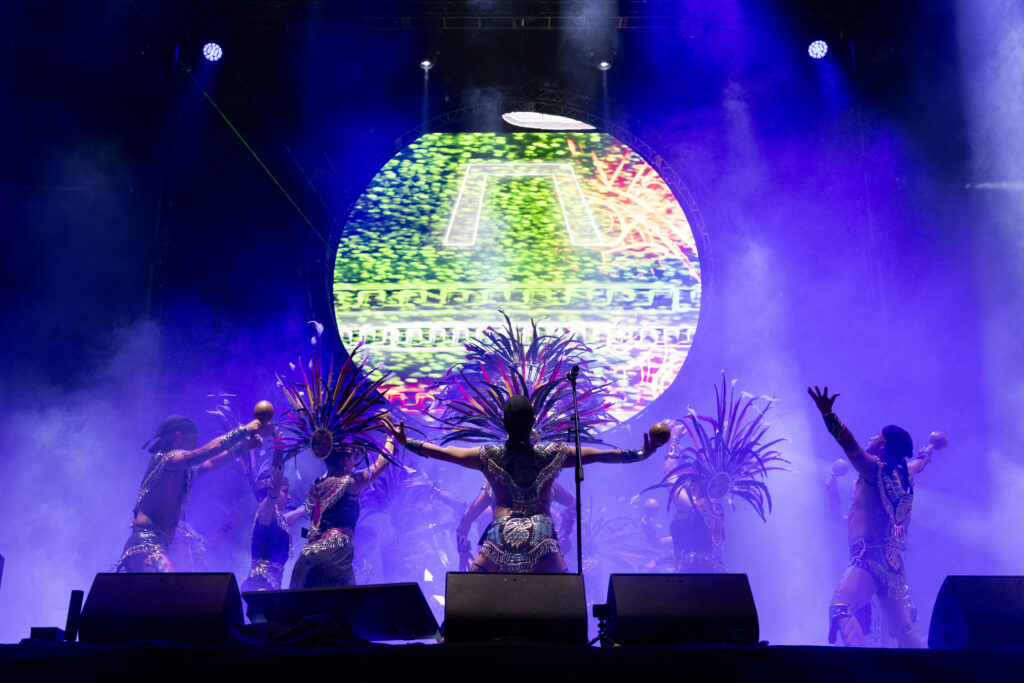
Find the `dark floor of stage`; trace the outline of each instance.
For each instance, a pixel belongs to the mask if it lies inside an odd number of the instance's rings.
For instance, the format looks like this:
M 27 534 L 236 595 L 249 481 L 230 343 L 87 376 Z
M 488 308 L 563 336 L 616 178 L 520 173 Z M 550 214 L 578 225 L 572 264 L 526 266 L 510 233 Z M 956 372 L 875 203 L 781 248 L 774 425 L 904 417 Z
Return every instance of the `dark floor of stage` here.
M 551 645 L 517 640 L 477 644 L 335 645 L 315 647 L 243 646 L 200 646 L 151 641 L 119 646 L 29 642 L 0 646 L 0 670 L 5 680 L 99 680 L 110 681 L 178 677 L 182 680 L 230 675 L 232 680 L 265 680 L 329 675 L 335 666 L 339 677 L 380 677 L 410 681 L 447 679 L 458 680 L 473 676 L 485 681 L 562 680 L 571 681 L 592 680 L 654 681 L 661 676 L 718 681 L 817 681 L 870 683 L 951 680 L 975 681 L 1022 680 L 1024 648 L 952 650 L 904 650 L 779 646 L 750 647 L 704 646 L 653 648 L 632 647 L 608 648 Z

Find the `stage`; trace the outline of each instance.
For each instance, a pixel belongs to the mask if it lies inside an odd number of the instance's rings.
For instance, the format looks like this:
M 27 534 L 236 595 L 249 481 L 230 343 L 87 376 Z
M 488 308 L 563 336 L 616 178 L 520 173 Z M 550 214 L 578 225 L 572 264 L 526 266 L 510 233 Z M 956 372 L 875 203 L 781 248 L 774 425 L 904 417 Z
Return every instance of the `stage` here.
M 752 647 L 700 646 L 607 648 L 563 646 L 521 641 L 466 644 L 350 645 L 326 642 L 315 646 L 188 646 L 165 642 L 147 641 L 121 646 L 28 642 L 0 647 L 0 668 L 8 679 L 138 681 L 141 676 L 188 679 L 230 676 L 232 680 L 251 680 L 278 677 L 326 676 L 334 666 L 339 678 L 406 680 L 410 681 L 485 677 L 488 681 L 559 680 L 610 680 L 651 681 L 664 677 L 676 680 L 745 681 L 819 681 L 844 682 L 979 681 L 1018 680 L 1024 661 L 1024 648 L 945 650 L 849 649 L 834 647 L 756 646 Z
M 0 259 L 0 442 L 1 519 L 0 672 L 34 676 L 303 675 L 312 657 L 397 676 L 511 678 L 661 675 L 772 679 L 1002 679 L 1020 668 L 1020 650 L 844 650 L 827 646 L 829 607 L 865 602 L 834 597 L 860 529 L 850 521 L 860 472 L 837 443 L 807 387 L 819 385 L 861 447 L 888 424 L 905 429 L 917 465 L 898 502 L 873 498 L 872 535 L 898 541 L 899 567 L 883 577 L 924 639 L 945 577 L 1024 577 L 1024 469 L 1019 454 L 1024 438 L 1024 115 L 1024 7 L 973 0 L 736 0 L 506 0 L 347 2 L 312 0 L 178 0 L 122 3 L 8 2 L 0 10 L 6 68 L 0 70 L 0 221 L 6 240 Z M 603 649 L 516 642 L 444 645 L 175 645 L 135 631 L 136 645 L 17 643 L 34 628 L 65 624 L 69 597 L 121 561 L 186 573 L 233 574 L 241 586 L 270 572 L 287 587 L 307 543 L 326 465 L 325 429 L 358 476 L 374 465 L 391 432 L 368 418 L 384 412 L 411 428 L 390 466 L 380 465 L 333 529 L 351 530 L 350 580 L 360 586 L 415 583 L 437 622 L 453 607 L 444 576 L 469 569 L 500 506 L 487 514 L 485 476 L 407 441 L 465 449 L 504 443 L 503 399 L 530 394 L 541 443 L 566 443 L 582 429 L 617 454 L 588 464 L 583 482 L 567 467 L 551 483 L 550 519 L 534 527 L 584 577 L 587 627 L 613 576 L 724 571 L 748 576 L 761 639 L 772 646 Z M 264 400 L 276 408 L 261 445 L 229 439 Z M 171 462 L 164 497 L 149 487 L 154 455 L 231 444 Z M 1001 608 L 1024 589 L 1000 587 L 963 603 Z M 868 645 L 889 644 L 885 615 L 875 597 Z M 365 392 L 366 401 L 325 401 L 327 385 Z M 143 558 L 139 539 L 160 532 L 167 550 Z M 662 424 L 671 438 L 654 452 L 644 446 Z M 488 428 L 465 433 L 475 402 Z M 970 620 L 1005 635 L 995 616 Z M 939 432 L 949 446 L 919 455 Z M 279 459 L 272 427 L 288 438 Z M 180 602 L 200 591 L 167 592 Z

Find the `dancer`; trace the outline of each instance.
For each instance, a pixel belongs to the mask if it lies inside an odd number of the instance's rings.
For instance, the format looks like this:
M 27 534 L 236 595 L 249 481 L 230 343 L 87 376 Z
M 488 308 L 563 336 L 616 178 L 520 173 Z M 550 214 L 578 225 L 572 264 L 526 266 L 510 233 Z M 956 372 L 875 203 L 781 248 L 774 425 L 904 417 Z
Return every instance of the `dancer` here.
M 594 433 L 597 426 L 614 422 L 605 393 L 608 385 L 594 382 L 588 369 L 589 350 L 580 337 L 566 331 L 542 335 L 532 320 L 528 339 L 503 311 L 504 328 L 489 327 L 466 345 L 466 361 L 446 373 L 433 394 L 440 414 L 434 416 L 446 429 L 440 445 L 428 447 L 445 453 L 444 444 L 457 441 L 491 444 L 505 439 L 505 446 L 453 449 L 467 457 L 454 459 L 470 467 L 483 470 L 496 495 L 495 518 L 509 514 L 509 526 L 491 522 L 480 553 L 491 554 L 472 564 L 471 571 L 564 571 L 565 565 L 559 550 L 549 512 L 552 481 L 561 467 L 575 466 L 574 452 L 566 444 L 548 443 L 564 437 L 574 424 L 573 394 L 565 372 L 575 367 L 579 434 L 581 442 L 601 443 Z M 626 457 L 639 459 L 651 453 L 588 449 L 586 460 L 620 462 Z M 502 552 L 501 530 L 523 544 L 514 551 Z M 536 528 L 529 518 L 539 514 Z M 398 429 L 391 423 L 392 434 Z
M 848 516 L 843 512 L 838 482 L 850 469 L 850 462 L 844 457 L 833 462 L 830 473 L 824 482 L 824 486 L 831 516 L 836 523 L 844 527 L 848 525 Z M 929 436 L 929 443 L 918 451 L 916 455 L 908 464 L 908 470 L 914 478 L 928 466 L 935 452 L 945 447 L 949 443 L 945 433 L 934 431 Z M 865 637 L 865 641 L 869 646 L 884 646 L 877 634 L 882 630 L 872 623 L 877 619 L 873 616 L 872 603 L 876 600 L 872 598 L 864 607 L 854 612 L 856 618 Z M 902 599 L 906 606 L 912 628 L 916 628 L 918 621 L 918 609 L 909 585 L 904 585 L 904 594 Z M 873 629 L 876 633 L 874 645 L 869 642 Z M 850 492 L 854 490 L 856 483 L 850 486 Z
M 354 551 L 352 537 L 360 514 L 359 493 L 382 473 L 394 451 L 394 440 L 389 436 L 381 453 L 371 466 L 358 472 L 354 472 L 355 461 L 366 458 L 366 448 L 360 444 L 344 443 L 337 445 L 325 459 L 326 473 L 314 481 L 307 494 L 304 511 L 312 520 L 305 544 L 291 574 L 290 589 L 302 588 L 355 585 L 353 566 Z
M 254 440 L 266 424 L 258 418 L 197 448 L 198 430 L 194 422 L 186 417 L 172 414 L 160 424 L 155 435 L 143 447 L 153 454 L 142 482 L 133 513 L 132 533 L 125 545 L 122 556 L 112 568 L 113 572 L 173 572 L 173 567 L 168 552 L 196 475 L 204 475 L 230 462 L 239 452 L 256 445 Z
M 291 574 L 290 588 L 352 585 L 354 581 L 352 536 L 359 514 L 359 493 L 385 469 L 394 450 L 393 440 L 389 438 L 382 448 L 370 434 L 382 428 L 376 411 L 383 403 L 380 387 L 388 378 L 386 371 L 373 381 L 356 358 L 360 349 L 358 345 L 334 375 L 333 363 L 325 371 L 318 352 L 314 352 L 308 366 L 301 361 L 295 366 L 301 374 L 301 381 L 285 381 L 279 378 L 279 383 L 290 405 L 281 423 L 282 434 L 279 440 L 285 459 L 296 456 L 300 451 L 308 450 L 326 465 L 326 472 L 312 483 L 305 499 L 305 512 L 312 521 L 304 546 Z M 366 459 L 370 450 L 380 453 L 375 462 L 361 472 L 353 472 L 357 460 Z M 314 322 L 317 334 L 312 341 L 315 349 L 321 348 L 318 342 L 324 326 Z
M 864 646 L 864 635 L 860 622 L 854 617 L 876 593 L 891 634 L 900 647 L 923 647 L 913 630 L 905 599 L 906 585 L 904 555 L 913 499 L 913 478 L 907 462 L 913 453 L 912 440 L 906 431 L 895 425 L 886 426 L 863 448 L 833 412 L 832 406 L 838 394 L 828 395 L 826 386 L 822 391 L 816 386 L 808 392 L 823 417 L 828 430 L 843 449 L 852 466 L 859 473 L 848 517 L 848 536 L 851 561 L 839 581 L 830 608 L 829 642 L 834 644 L 838 630 L 846 646 Z
M 769 428 L 763 420 L 774 399 L 741 394 L 738 398 L 723 374 L 721 392 L 716 388 L 716 416 L 700 416 L 692 410 L 673 431 L 665 464 L 665 473 L 661 482 L 647 489 L 666 487 L 670 488 L 669 507 L 675 511 L 669 526 L 675 559 L 675 571 L 679 573 L 723 573 L 727 571 L 722 556 L 725 540 L 723 502 L 738 498 L 749 503 L 763 521 L 767 522 L 766 513 L 771 511 L 772 500 L 764 479 L 769 471 L 786 469 L 777 463 L 788 463 L 774 448 L 782 439 L 761 443 Z
M 485 531 L 481 548 L 471 567 L 472 572 L 529 573 L 564 573 L 568 571 L 555 535 L 550 512 L 552 484 L 561 468 L 575 467 L 572 447 L 566 443 L 541 443 L 535 446 L 529 442 L 535 419 L 532 405 L 524 395 L 512 395 L 504 404 L 501 419 L 508 437 L 503 445 L 486 445 L 473 448 L 447 447 L 407 438 L 404 421 L 396 425 L 387 415 L 382 417 L 383 424 L 396 441 L 415 454 L 482 471 L 494 491 L 495 503 L 492 521 Z M 582 448 L 583 465 L 599 462 L 612 463 L 636 462 L 648 458 L 658 448 L 645 433 L 642 450 Z
M 242 591 L 277 590 L 281 588 L 284 569 L 292 549 L 290 525 L 304 516 L 304 508 L 287 509 L 290 499 L 290 488 L 288 479 L 284 474 L 284 463 L 283 452 L 275 447 L 269 468 L 257 475 L 254 491 L 259 504 L 253 524 L 251 551 L 252 564 L 248 575 L 241 586 Z

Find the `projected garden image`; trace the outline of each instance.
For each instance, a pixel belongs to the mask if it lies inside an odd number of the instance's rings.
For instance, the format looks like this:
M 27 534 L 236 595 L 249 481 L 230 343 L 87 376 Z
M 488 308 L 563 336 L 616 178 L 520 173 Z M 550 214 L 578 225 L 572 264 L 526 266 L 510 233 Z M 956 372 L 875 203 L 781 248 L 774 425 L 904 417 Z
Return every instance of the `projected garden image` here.
M 374 177 L 357 202 L 341 234 L 335 261 L 333 290 L 336 320 L 344 344 L 350 350 L 362 340 L 370 362 L 395 372 L 386 395 L 397 407 L 427 407 L 432 383 L 463 358 L 463 343 L 489 326 L 502 324 L 501 309 L 518 325 L 527 326 L 532 317 L 546 333 L 569 329 L 580 334 L 593 351 L 593 370 L 611 384 L 612 414 L 622 421 L 636 414 L 670 385 L 685 362 L 696 329 L 701 298 L 701 273 L 695 241 L 685 214 L 662 178 L 630 147 L 603 133 L 505 133 L 426 134 L 393 157 Z

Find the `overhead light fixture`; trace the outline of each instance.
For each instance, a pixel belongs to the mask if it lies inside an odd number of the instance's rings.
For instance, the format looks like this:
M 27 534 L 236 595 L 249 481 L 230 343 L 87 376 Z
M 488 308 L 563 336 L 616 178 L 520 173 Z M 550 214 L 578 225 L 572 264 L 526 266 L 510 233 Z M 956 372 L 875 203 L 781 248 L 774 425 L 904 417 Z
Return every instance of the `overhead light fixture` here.
M 220 45 L 214 42 L 209 42 L 204 45 L 202 49 L 202 54 L 208 61 L 213 62 L 219 61 L 223 55 L 223 50 Z
M 502 115 L 503 120 L 512 125 L 518 127 L 542 130 L 595 130 L 595 127 L 581 121 L 566 117 L 535 112 L 509 112 Z
M 607 71 L 611 68 L 612 64 L 610 62 L 602 60 L 597 64 L 597 68 L 602 71 Z
M 428 72 L 430 70 L 434 67 L 434 63 L 430 60 L 426 60 L 421 61 L 419 65 L 424 72 Z
M 808 46 L 808 53 L 811 58 L 820 59 L 826 55 L 828 51 L 828 44 L 823 40 L 815 40 Z

